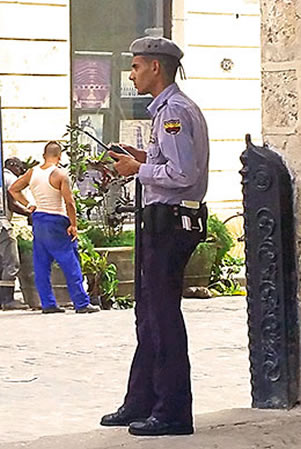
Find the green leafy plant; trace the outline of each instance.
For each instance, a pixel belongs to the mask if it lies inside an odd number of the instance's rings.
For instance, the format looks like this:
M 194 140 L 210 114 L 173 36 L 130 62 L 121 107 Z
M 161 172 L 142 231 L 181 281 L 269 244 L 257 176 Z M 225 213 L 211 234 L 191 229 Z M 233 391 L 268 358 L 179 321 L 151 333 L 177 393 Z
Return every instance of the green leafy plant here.
M 18 245 L 20 252 L 27 253 L 32 252 L 33 242 L 33 236 L 31 227 L 27 225 L 22 225 L 18 223 L 14 223 L 13 230 L 14 237 L 17 239 Z
M 20 237 L 17 238 L 19 250 L 24 253 L 27 253 L 32 251 L 33 243 L 31 240 L 25 240 L 24 238 Z
M 32 168 L 38 165 L 39 165 L 40 162 L 32 158 L 32 156 L 29 156 L 25 161 L 21 161 L 23 162 L 24 169 L 27 170 Z
M 244 259 L 232 257 L 230 254 L 225 254 L 218 266 L 215 264 L 212 271 L 209 287 L 208 287 L 214 296 L 224 296 L 245 295 L 245 291 L 240 285 L 239 281 L 235 279 L 235 275 L 239 273 L 241 269 L 244 264 Z
M 120 247 L 129 246 L 133 247 L 135 243 L 135 232 L 132 230 L 124 231 L 116 235 L 108 236 L 104 233 L 102 228 L 90 225 L 85 231 L 87 235 L 93 243 L 95 247 Z
M 130 295 L 125 295 L 127 296 L 118 296 L 115 298 L 115 302 L 113 304 L 112 308 L 122 309 L 126 309 L 133 308 L 134 304 L 134 302 Z
M 113 161 L 106 151 L 103 151 L 98 154 L 92 154 L 91 148 L 91 144 L 80 144 L 80 138 L 81 132 L 77 124 L 73 123 L 67 127 L 70 139 L 65 145 L 65 150 L 70 162 L 68 167 L 74 191 L 78 217 L 82 220 L 86 219 L 96 221 L 97 227 L 101 228 L 104 235 L 109 238 L 117 236 L 121 233 L 124 220 L 128 214 L 118 212 L 118 206 L 125 206 L 131 202 L 129 191 L 126 186 L 134 178 L 127 178 L 121 177 L 113 167 Z M 91 173 L 98 172 L 101 176 L 95 176 L 92 181 L 92 188 L 86 196 L 81 194 L 78 188 L 79 183 L 84 180 L 85 174 L 89 169 Z
M 228 296 L 245 294 L 238 281 L 234 276 L 240 271 L 242 266 L 244 263 L 243 259 L 234 258 L 228 253 L 234 244 L 232 236 L 225 225 L 215 214 L 208 216 L 207 227 L 207 241 L 199 243 L 196 249 L 199 253 L 206 254 L 209 256 L 213 245 L 216 249 L 216 254 L 215 259 L 212 265 L 209 283 L 209 290 L 216 296 L 226 295 Z
M 217 264 L 221 261 L 227 252 L 231 249 L 234 244 L 232 237 L 230 233 L 224 223 L 214 214 L 208 217 L 207 226 L 207 242 L 214 242 L 217 248 L 217 252 L 216 261 Z
M 123 309 L 128 308 L 133 306 L 133 301 L 128 297 L 117 297 L 118 282 L 116 268 L 114 264 L 108 262 L 107 254 L 100 254 L 94 250 L 94 245 L 85 233 L 79 235 L 79 251 L 82 271 L 83 275 L 86 275 L 88 282 L 88 290 L 90 297 L 96 299 L 102 309 L 110 309 L 111 307 Z

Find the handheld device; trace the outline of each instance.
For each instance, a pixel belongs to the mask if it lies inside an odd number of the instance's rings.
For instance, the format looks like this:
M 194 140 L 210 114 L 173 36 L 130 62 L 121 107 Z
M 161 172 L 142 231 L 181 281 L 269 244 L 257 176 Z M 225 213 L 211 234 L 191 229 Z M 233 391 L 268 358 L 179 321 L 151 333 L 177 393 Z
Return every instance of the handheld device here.
M 129 152 L 119 145 L 115 144 L 111 144 L 111 146 L 108 146 L 102 142 L 102 141 L 91 134 L 87 131 L 81 128 L 77 125 L 75 129 L 85 134 L 95 141 L 106 151 L 113 151 L 119 154 L 123 154 L 128 156 L 133 157 Z M 113 158 L 111 159 L 117 160 L 117 159 L 111 156 L 109 156 Z M 70 130 L 70 127 L 66 127 L 69 128 Z
M 119 154 L 124 154 L 128 156 L 132 157 L 134 156 L 125 149 L 119 145 L 115 144 L 111 144 L 109 148 L 109 150 L 111 150 Z

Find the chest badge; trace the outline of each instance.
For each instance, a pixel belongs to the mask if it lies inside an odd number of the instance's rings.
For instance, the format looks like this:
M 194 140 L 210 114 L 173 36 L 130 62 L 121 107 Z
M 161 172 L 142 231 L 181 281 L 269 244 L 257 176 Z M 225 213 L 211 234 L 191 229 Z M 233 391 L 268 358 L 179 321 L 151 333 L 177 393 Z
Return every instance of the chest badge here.
M 171 135 L 175 135 L 179 133 L 180 132 L 182 128 L 181 121 L 178 119 L 172 119 L 174 120 L 170 120 L 164 121 L 164 128 L 165 132 Z

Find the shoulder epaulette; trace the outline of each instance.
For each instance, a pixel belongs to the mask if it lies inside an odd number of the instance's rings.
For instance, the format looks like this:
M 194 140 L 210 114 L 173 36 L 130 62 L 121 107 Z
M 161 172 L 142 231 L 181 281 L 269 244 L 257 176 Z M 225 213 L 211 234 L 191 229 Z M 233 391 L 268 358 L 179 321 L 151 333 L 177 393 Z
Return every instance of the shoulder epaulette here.
M 157 112 L 158 114 L 160 110 L 168 104 L 168 100 L 167 99 L 158 107 Z

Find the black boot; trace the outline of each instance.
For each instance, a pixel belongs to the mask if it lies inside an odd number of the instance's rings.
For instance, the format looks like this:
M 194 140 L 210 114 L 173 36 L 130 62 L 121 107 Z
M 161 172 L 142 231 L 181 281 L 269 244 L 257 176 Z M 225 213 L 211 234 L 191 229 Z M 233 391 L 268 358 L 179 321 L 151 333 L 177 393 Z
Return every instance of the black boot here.
M 2 305 L 4 304 L 5 300 L 5 287 L 1 286 L 0 286 L 0 309 L 2 309 Z
M 24 304 L 19 301 L 14 300 L 14 287 L 1 287 L 2 308 L 2 310 L 6 311 L 13 310 L 27 310 L 28 306 Z

